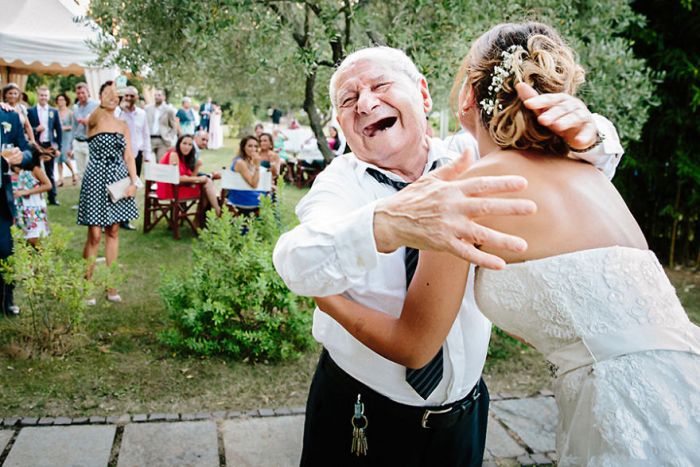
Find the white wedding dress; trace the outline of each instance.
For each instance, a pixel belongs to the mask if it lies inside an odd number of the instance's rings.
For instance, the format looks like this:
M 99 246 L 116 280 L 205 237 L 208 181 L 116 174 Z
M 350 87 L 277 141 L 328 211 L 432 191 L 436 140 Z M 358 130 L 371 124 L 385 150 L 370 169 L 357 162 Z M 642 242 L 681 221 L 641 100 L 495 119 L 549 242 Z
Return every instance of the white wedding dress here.
M 611 247 L 582 251 L 509 265 L 502 271 L 479 269 L 476 278 L 475 294 L 482 312 L 498 327 L 529 342 L 552 363 L 556 376 L 553 386 L 559 410 L 557 445 L 560 466 L 700 466 L 700 329 L 690 322 L 660 264 L 652 252 L 624 247 Z

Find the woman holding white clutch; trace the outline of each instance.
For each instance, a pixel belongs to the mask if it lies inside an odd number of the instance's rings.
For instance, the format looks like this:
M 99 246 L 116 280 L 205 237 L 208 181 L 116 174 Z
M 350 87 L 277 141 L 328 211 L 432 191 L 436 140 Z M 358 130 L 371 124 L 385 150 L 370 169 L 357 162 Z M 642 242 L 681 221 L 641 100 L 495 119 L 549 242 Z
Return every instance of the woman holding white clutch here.
M 103 228 L 106 235 L 105 246 L 105 256 L 108 267 L 118 258 L 118 234 L 120 223 L 130 221 L 139 217 L 135 197 L 138 180 L 133 153 L 131 149 L 129 132 L 126 122 L 116 118 L 113 113 L 120 102 L 113 81 L 107 81 L 100 87 L 100 107 L 90 115 L 88 123 L 88 140 L 90 156 L 81 187 L 77 223 L 88 226 L 88 234 L 83 254 L 84 259 L 95 258 L 98 252 Z M 110 288 L 107 292 L 107 300 L 114 302 L 121 302 L 121 298 L 116 289 Z M 91 279 L 94 263 L 88 267 L 86 277 Z M 93 298 L 87 301 L 90 306 L 97 302 Z

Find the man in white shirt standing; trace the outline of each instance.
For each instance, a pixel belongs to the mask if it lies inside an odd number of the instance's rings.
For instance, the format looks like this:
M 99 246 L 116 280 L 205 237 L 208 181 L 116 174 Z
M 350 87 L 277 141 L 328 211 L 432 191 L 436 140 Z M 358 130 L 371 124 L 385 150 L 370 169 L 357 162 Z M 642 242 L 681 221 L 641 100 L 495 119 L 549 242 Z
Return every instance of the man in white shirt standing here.
M 150 162 L 152 158 L 151 152 L 152 152 L 151 146 L 150 133 L 145 110 L 139 108 L 136 104 L 138 101 L 138 90 L 132 86 L 128 86 L 124 92 L 123 102 L 118 117 L 119 119 L 126 121 L 129 128 L 131 140 L 132 150 L 135 155 L 136 169 L 138 175 L 140 176 L 143 161 Z
M 533 205 L 525 200 L 499 200 L 480 198 L 479 194 L 522 190 L 527 183 L 521 177 L 502 177 L 459 180 L 459 167 L 448 163 L 456 157 L 440 140 L 426 137 L 426 115 L 433 106 L 426 81 L 408 57 L 399 50 L 384 47 L 359 50 L 346 58 L 331 77 L 330 96 L 340 125 L 353 152 L 337 157 L 317 179 L 295 210 L 301 224 L 281 237 L 272 257 L 278 272 L 293 292 L 314 297 L 338 294 L 396 317 L 400 314 L 410 278 L 407 248 L 447 251 L 483 267 L 502 268 L 504 261 L 480 251 L 475 245 L 496 245 L 517 251 L 526 247 L 524 240 L 486 229 L 471 220 L 477 216 L 533 213 Z M 490 324 L 475 305 L 469 283 L 462 305 L 440 353 L 423 369 L 409 369 L 387 360 L 360 343 L 330 317 L 316 308 L 312 334 L 324 347 L 311 387 L 307 404 L 301 465 L 418 465 L 423 466 L 480 465 L 483 459 L 488 413 L 488 392 L 481 378 L 490 334 Z M 555 119 L 547 124 L 575 148 L 600 152 L 600 134 L 590 130 L 596 125 L 584 104 L 570 96 L 559 96 L 542 109 L 572 106 L 578 110 L 565 130 Z
M 149 128 L 145 111 L 137 106 L 138 98 L 138 92 L 136 88 L 132 86 L 128 86 L 124 92 L 122 105 L 119 109 L 118 118 L 125 121 L 128 125 L 132 152 L 136 155 L 135 160 L 137 176 L 140 176 L 143 161 L 149 162 L 152 158 L 151 151 L 151 141 Z M 135 227 L 127 221 L 121 223 L 121 227 L 127 230 L 135 230 Z

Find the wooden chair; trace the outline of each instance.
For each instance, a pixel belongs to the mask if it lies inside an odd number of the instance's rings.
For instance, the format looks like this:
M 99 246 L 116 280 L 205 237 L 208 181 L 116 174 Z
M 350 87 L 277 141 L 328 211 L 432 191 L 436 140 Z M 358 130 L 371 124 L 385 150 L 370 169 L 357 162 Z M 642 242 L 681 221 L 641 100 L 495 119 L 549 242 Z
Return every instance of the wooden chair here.
M 180 240 L 180 228 L 185 222 L 189 225 L 193 232 L 197 234 L 204 215 L 205 197 L 204 190 L 200 190 L 200 196 L 193 198 L 179 198 L 179 168 L 173 165 L 154 163 L 144 163 L 145 185 L 144 218 L 144 233 L 151 231 L 161 220 L 165 220 L 169 227 L 173 231 L 173 235 L 176 240 Z M 172 198 L 166 199 L 161 199 L 157 197 L 154 183 L 168 183 L 172 185 Z
M 322 154 L 317 145 L 316 138 L 308 139 L 302 146 L 297 161 L 296 168 L 295 185 L 299 188 L 310 187 L 313 183 L 315 179 L 325 168 L 325 161 Z
M 260 178 L 257 188 L 250 187 L 240 174 L 231 170 L 224 170 L 221 174 L 221 207 L 226 206 L 232 214 L 236 216 L 240 214 L 237 208 L 227 203 L 227 194 L 228 190 L 250 191 L 261 191 L 269 193 L 272 189 L 272 176 L 270 171 L 263 167 L 260 167 Z

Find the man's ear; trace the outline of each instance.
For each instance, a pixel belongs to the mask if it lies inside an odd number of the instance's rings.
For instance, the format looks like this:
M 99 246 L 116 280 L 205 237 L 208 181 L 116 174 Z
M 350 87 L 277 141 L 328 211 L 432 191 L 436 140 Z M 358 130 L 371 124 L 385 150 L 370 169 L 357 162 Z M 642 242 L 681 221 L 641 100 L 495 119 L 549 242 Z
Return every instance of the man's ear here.
M 423 109 L 426 116 L 432 109 L 432 104 L 433 106 L 432 100 L 425 77 L 421 77 L 419 83 L 419 88 L 423 102 Z

